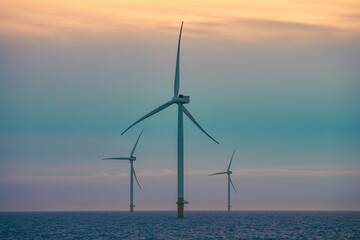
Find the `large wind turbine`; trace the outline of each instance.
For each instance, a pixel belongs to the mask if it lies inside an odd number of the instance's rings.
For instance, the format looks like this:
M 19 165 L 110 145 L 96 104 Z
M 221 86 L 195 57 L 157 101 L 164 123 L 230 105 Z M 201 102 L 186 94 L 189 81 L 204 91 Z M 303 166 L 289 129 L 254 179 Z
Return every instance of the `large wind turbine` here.
M 228 210 L 229 212 L 231 207 L 230 202 L 230 182 L 232 186 L 235 191 L 236 192 L 237 192 L 230 177 L 230 174 L 232 174 L 232 171 L 230 171 L 231 164 L 236 150 L 236 148 L 233 153 L 229 164 L 226 172 L 222 172 L 214 173 L 207 176 L 209 176 L 216 175 L 227 174 L 228 178 Z
M 174 95 L 172 99 L 147 114 L 128 127 L 121 135 L 125 133 L 129 129 L 138 123 L 168 107 L 173 104 L 178 104 L 178 127 L 177 150 L 177 203 L 177 217 L 184 217 L 184 204 L 189 203 L 186 201 L 184 201 L 184 147 L 183 124 L 183 113 L 203 132 L 216 143 L 219 143 L 209 135 L 198 123 L 190 113 L 183 104 L 190 103 L 189 96 L 185 96 L 179 93 L 179 88 L 180 80 L 179 71 L 180 45 L 183 22 L 182 22 L 180 31 L 177 51 L 176 68 L 175 72 L 174 91 Z
M 136 175 L 133 165 L 133 163 L 136 159 L 135 155 L 134 157 L 135 150 L 141 135 L 143 134 L 144 128 L 139 135 L 135 144 L 129 156 L 130 157 L 123 157 L 105 158 L 101 160 L 129 160 L 130 164 L 130 212 L 133 213 L 133 209 L 135 206 L 133 203 L 133 177 L 135 177 L 135 179 L 140 189 L 141 189 L 141 187 L 137 178 Z

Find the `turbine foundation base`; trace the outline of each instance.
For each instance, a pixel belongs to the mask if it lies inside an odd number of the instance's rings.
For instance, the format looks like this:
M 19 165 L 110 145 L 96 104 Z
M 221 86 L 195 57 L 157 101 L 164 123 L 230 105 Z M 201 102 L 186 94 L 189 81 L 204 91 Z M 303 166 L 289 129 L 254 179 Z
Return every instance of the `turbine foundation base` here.
M 184 207 L 185 201 L 184 203 L 184 198 L 178 198 L 177 205 L 177 217 L 179 218 L 183 218 L 184 216 Z

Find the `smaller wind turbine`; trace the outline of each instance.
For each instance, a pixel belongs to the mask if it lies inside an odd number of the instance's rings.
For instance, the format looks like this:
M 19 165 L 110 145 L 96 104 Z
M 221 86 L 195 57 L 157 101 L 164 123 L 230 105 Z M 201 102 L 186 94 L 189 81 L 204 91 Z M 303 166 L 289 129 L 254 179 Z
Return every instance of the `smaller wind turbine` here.
M 227 174 L 228 176 L 228 210 L 229 212 L 231 207 L 230 202 L 230 182 L 232 186 L 236 193 L 238 191 L 236 190 L 230 177 L 230 174 L 232 174 L 232 171 L 230 171 L 231 164 L 236 150 L 236 148 L 233 153 L 229 164 L 226 172 L 222 172 L 214 173 L 207 176 L 211 176 L 214 175 Z
M 144 130 L 145 129 L 143 129 L 138 137 L 136 142 L 129 157 L 123 157 L 105 158 L 101 160 L 129 160 L 130 164 L 130 212 L 133 213 L 133 209 L 135 206 L 133 203 L 133 177 L 135 177 L 137 183 L 140 189 L 141 189 L 141 187 L 137 178 L 133 165 L 133 161 L 137 160 L 136 159 L 136 157 L 134 155 L 135 150 L 139 140 Z

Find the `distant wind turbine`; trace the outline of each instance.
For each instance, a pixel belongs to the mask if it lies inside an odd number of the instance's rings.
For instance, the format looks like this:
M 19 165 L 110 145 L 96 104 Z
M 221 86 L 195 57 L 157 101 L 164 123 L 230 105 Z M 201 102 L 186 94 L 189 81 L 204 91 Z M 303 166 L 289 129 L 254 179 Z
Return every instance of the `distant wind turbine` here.
M 190 103 L 189 96 L 184 96 L 181 94 L 179 94 L 179 88 L 180 80 L 179 71 L 180 45 L 183 22 L 182 22 L 180 31 L 177 51 L 176 68 L 175 72 L 174 91 L 174 95 L 172 99 L 144 116 L 128 127 L 121 135 L 138 123 L 151 116 L 159 112 L 173 104 L 178 104 L 178 126 L 177 149 L 177 206 L 177 217 L 184 217 L 184 204 L 189 203 L 186 201 L 184 201 L 184 147 L 183 124 L 183 113 L 204 133 L 215 142 L 218 143 L 215 139 L 210 136 L 198 123 L 190 113 L 183 105 L 184 104 Z
M 133 165 L 133 161 L 137 160 L 136 159 L 136 157 L 134 155 L 136 147 L 141 136 L 144 130 L 145 129 L 143 129 L 138 137 L 136 142 L 131 152 L 129 157 L 123 157 L 105 158 L 101 160 L 129 160 L 130 164 L 130 212 L 133 213 L 133 209 L 135 206 L 133 203 L 133 177 L 135 177 L 135 179 L 140 189 L 141 189 L 141 187 L 137 178 Z
M 217 175 L 226 174 L 228 175 L 228 210 L 229 212 L 231 207 L 230 202 L 230 182 L 232 186 L 236 193 L 238 191 L 236 190 L 230 177 L 230 174 L 232 174 L 232 171 L 230 171 L 231 164 L 236 150 L 236 148 L 233 153 L 229 164 L 226 172 L 222 172 L 214 173 L 207 176 Z

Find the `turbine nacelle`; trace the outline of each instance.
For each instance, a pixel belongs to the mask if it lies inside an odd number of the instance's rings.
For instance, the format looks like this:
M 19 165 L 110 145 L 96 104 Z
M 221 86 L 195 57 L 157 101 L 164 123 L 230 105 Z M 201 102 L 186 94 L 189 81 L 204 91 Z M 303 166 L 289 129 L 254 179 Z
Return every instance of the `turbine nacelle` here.
M 228 171 L 227 174 L 232 174 L 232 171 Z
M 129 159 L 129 161 L 135 161 L 136 159 L 136 157 L 132 156 L 130 156 Z
M 177 103 L 186 104 L 190 102 L 190 96 L 185 96 L 181 94 L 179 96 L 175 97 L 172 98 L 173 103 Z

